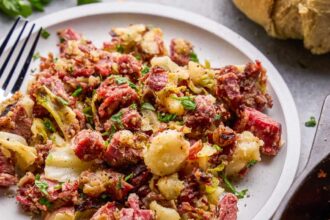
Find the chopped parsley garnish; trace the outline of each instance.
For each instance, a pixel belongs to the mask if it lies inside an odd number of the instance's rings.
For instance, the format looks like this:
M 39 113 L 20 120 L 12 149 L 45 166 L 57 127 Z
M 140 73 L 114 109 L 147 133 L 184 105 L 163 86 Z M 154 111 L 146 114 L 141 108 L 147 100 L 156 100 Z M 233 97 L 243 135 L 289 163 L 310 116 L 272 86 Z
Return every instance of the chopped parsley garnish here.
M 164 122 L 168 122 L 173 120 L 177 117 L 176 116 L 175 114 L 171 114 L 163 113 L 158 112 L 157 116 L 159 121 Z
M 124 178 L 124 179 L 126 182 L 132 178 L 133 178 L 134 174 L 132 173 L 131 173 Z
M 34 61 L 40 58 L 40 53 L 38 52 L 34 54 L 32 58 L 33 58 L 33 62 Z
M 89 106 L 88 106 L 84 108 L 83 111 L 84 114 L 86 118 L 88 123 L 91 125 L 93 125 L 93 117 L 92 108 Z
M 45 39 L 48 39 L 50 35 L 50 34 L 46 29 L 42 29 L 41 33 L 41 37 Z
M 59 38 L 60 42 L 60 43 L 64 43 L 65 42 L 65 38 L 61 37 Z
M 309 120 L 305 122 L 305 126 L 308 127 L 315 127 L 317 123 L 315 117 L 313 116 L 311 116 Z
M 80 86 L 78 86 L 78 87 L 72 94 L 73 97 L 78 97 L 83 91 L 82 87 Z
M 141 109 L 155 111 L 155 110 L 154 106 L 147 102 L 146 102 L 141 105 Z
M 54 190 L 58 190 L 62 189 L 63 182 L 60 182 L 60 183 L 54 186 Z
M 106 140 L 104 143 L 105 147 L 108 147 L 110 143 L 109 140 Z
M 130 105 L 129 108 L 135 110 L 137 109 L 137 107 L 136 103 L 134 103 Z
M 56 97 L 58 101 L 58 102 L 62 104 L 63 105 L 67 106 L 69 104 L 68 101 L 67 101 L 62 98 L 58 96 Z
M 215 121 L 217 121 L 221 119 L 221 115 L 220 114 L 216 114 L 214 118 Z
M 198 56 L 193 52 L 192 51 L 189 55 L 190 59 L 190 61 L 197 62 L 198 64 L 199 61 Z
M 255 165 L 258 161 L 256 160 L 252 160 L 248 162 L 246 166 L 248 168 L 250 168 Z
M 77 3 L 78 5 L 82 5 L 86 4 L 97 3 L 101 1 L 99 0 L 78 0 Z
M 48 183 L 46 182 L 40 181 L 40 177 L 37 179 L 36 177 L 35 182 L 35 186 L 39 188 L 39 189 L 43 194 L 48 195 L 47 188 L 48 190 Z
M 194 100 L 191 97 L 185 96 L 181 97 L 176 97 L 174 98 L 181 101 L 181 103 L 186 110 L 195 110 L 196 106 L 196 104 Z
M 116 186 L 117 189 L 122 189 L 122 179 L 120 178 Z
M 228 180 L 226 175 L 222 175 L 224 182 L 225 183 L 227 188 L 235 195 L 240 199 L 244 198 L 248 190 L 246 189 L 245 189 L 241 191 L 237 191 L 236 189 L 229 180 Z
M 111 116 L 111 120 L 119 125 L 119 127 L 123 127 L 121 119 L 122 119 L 122 117 L 123 113 L 120 111 L 119 112 Z
M 142 75 L 143 75 L 147 74 L 150 70 L 150 68 L 149 67 L 145 65 L 141 71 Z
M 219 146 L 215 144 L 211 146 L 213 146 L 213 148 L 214 148 L 218 151 L 222 151 L 222 148 Z
M 123 53 L 124 51 L 124 50 L 123 46 L 119 44 L 120 45 L 116 45 L 116 51 L 120 53 Z
M 116 83 L 120 85 L 121 84 L 128 83 L 129 86 L 135 90 L 139 89 L 137 87 L 137 86 L 128 79 L 126 77 L 118 76 L 119 75 L 115 76 L 114 75 Z
M 39 203 L 42 205 L 44 205 L 48 208 L 49 208 L 53 205 L 52 204 L 49 200 L 48 202 L 48 199 L 43 197 L 39 199 Z
M 50 119 L 46 118 L 44 118 L 43 123 L 46 129 L 51 132 L 56 132 L 56 129 L 54 125 Z
M 142 58 L 140 54 L 137 54 L 133 56 L 138 60 L 141 60 Z

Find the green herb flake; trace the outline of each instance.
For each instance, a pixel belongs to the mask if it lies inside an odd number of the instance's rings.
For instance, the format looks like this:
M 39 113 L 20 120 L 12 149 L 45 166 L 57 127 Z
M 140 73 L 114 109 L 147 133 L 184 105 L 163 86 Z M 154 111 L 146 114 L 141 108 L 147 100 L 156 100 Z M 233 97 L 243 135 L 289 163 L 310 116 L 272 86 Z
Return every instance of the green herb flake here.
M 108 140 L 104 141 L 105 148 L 106 147 L 108 147 L 110 143 L 109 140 Z
M 199 61 L 198 56 L 193 52 L 192 51 L 189 55 L 190 59 L 190 61 L 197 62 L 198 64 Z
M 50 34 L 46 29 L 42 29 L 41 33 L 41 37 L 45 39 L 48 39 L 50 35 Z
M 246 166 L 248 168 L 250 168 L 255 165 L 258 161 L 256 160 L 252 160 L 248 162 Z
M 69 104 L 68 101 L 67 101 L 64 99 L 58 96 L 57 95 L 57 99 L 60 104 L 67 106 Z
M 117 190 L 118 189 L 122 189 L 122 180 L 121 177 L 116 185 Z
M 34 62 L 35 61 L 40 58 L 40 53 L 38 52 L 34 54 L 32 58 Z
M 137 108 L 137 107 L 136 103 L 134 103 L 130 105 L 129 108 L 133 110 L 136 110 Z
M 316 120 L 317 119 L 313 116 L 311 116 L 309 120 L 305 122 L 305 126 L 308 127 L 315 127 L 317 123 Z
M 35 186 L 39 188 L 39 189 L 43 194 L 48 195 L 47 188 L 48 190 L 48 183 L 46 182 L 41 181 L 36 179 L 35 182 Z
M 50 119 L 46 118 L 44 118 L 43 123 L 46 129 L 50 132 L 56 132 L 56 129 L 54 125 Z
M 80 86 L 78 86 L 78 87 L 72 94 L 73 97 L 78 97 L 83 91 L 82 87 Z
M 145 110 L 149 110 L 153 111 L 157 110 L 154 108 L 154 106 L 147 102 L 146 102 L 141 105 L 141 109 Z
M 222 175 L 224 182 L 226 185 L 226 186 L 228 189 L 229 190 L 240 199 L 244 198 L 248 190 L 246 189 L 245 189 L 241 191 L 237 191 L 236 189 L 228 179 L 226 175 Z
M 190 110 L 195 110 L 196 106 L 196 103 L 192 100 L 182 100 L 181 103 L 185 109 Z
M 211 146 L 213 146 L 213 148 L 214 148 L 218 151 L 222 151 L 223 149 L 219 146 L 215 144 Z
M 133 56 L 138 60 L 141 60 L 142 58 L 140 54 L 137 54 Z
M 97 3 L 101 1 L 102 0 L 77 0 L 77 5 L 82 5 L 86 4 Z
M 126 182 L 133 178 L 135 176 L 133 175 L 135 174 L 131 173 L 124 178 L 124 179 Z
M 132 88 L 135 90 L 139 89 L 138 88 L 135 84 L 131 82 L 128 78 L 120 76 L 116 75 L 118 76 L 114 76 L 115 78 L 116 83 L 120 85 L 126 83 Z
M 196 104 L 194 100 L 191 97 L 185 96 L 181 97 L 175 97 L 173 98 L 181 101 L 181 103 L 186 110 L 195 110 L 196 108 Z
M 63 182 L 60 182 L 60 183 L 54 186 L 54 190 L 58 190 L 62 189 Z
M 49 208 L 53 205 L 52 204 L 49 200 L 48 202 L 48 199 L 43 197 L 39 199 L 39 203 L 42 205 L 44 205 L 48 208 Z
M 150 68 L 149 67 L 145 65 L 141 71 L 142 75 L 146 75 L 150 70 Z
M 42 0 L 29 0 L 30 3 L 33 9 L 37 11 L 43 12 L 44 10 L 44 5 Z
M 176 117 L 176 115 L 175 114 L 171 114 L 163 113 L 158 112 L 157 116 L 159 121 L 163 122 L 167 123 L 165 122 L 173 121 Z
M 124 53 L 124 47 L 120 44 L 118 45 L 116 45 L 116 51 L 120 53 Z
M 221 119 L 221 115 L 220 114 L 216 114 L 214 118 L 214 121 L 217 121 Z
M 119 127 L 123 127 L 121 119 L 122 119 L 122 117 L 123 113 L 120 111 L 119 112 L 111 116 L 111 120 L 119 125 Z

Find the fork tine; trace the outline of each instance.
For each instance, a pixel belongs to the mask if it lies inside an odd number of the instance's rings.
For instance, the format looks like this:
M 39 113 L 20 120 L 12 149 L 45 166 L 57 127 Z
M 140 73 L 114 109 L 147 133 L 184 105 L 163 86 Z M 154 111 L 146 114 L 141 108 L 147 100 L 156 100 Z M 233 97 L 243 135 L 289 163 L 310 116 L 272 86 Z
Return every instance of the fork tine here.
M 16 39 L 15 43 L 14 44 L 9 52 L 8 56 L 6 57 L 5 61 L 2 66 L 0 70 L 0 77 L 1 77 L 6 67 L 7 66 L 10 59 L 21 37 L 22 33 L 23 33 L 28 22 L 29 21 L 25 21 L 23 27 L 21 31 Z
M 21 18 L 19 17 L 18 17 L 8 33 L 5 38 L 0 48 L 0 58 L 2 54 L 5 49 L 6 46 L 10 38 L 16 27 L 18 23 Z
M 23 53 L 29 39 L 35 26 L 35 24 L 33 24 L 30 30 L 28 35 L 25 40 L 21 49 L 20 50 L 18 55 L 15 61 L 13 66 L 8 75 L 5 82 L 4 83 L 2 87 L 4 91 L 5 90 L 6 90 L 9 83 L 13 74 L 20 59 Z
M 42 28 L 40 28 L 38 33 L 34 41 L 30 51 L 27 57 L 20 73 L 11 91 L 13 93 L 14 93 L 19 90 L 24 80 L 25 76 L 30 64 L 31 60 L 33 56 L 39 39 L 42 31 Z

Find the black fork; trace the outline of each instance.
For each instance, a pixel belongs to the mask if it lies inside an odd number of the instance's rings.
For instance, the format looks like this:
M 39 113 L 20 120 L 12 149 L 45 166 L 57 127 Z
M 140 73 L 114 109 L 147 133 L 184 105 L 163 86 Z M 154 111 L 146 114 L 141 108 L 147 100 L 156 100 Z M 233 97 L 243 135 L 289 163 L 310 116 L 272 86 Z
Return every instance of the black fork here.
M 35 23 L 29 28 L 27 28 L 28 21 L 24 21 L 23 25 L 7 55 L 4 57 L 4 61 L 0 67 L 0 80 L 1 78 L 0 84 L 3 94 L 1 98 L 5 98 L 9 92 L 14 93 L 20 89 L 23 83 L 30 64 L 36 48 L 40 35 L 42 31 L 42 28 L 40 28 L 34 40 L 30 49 L 25 57 L 23 57 L 24 50 L 26 52 L 26 47 L 32 35 L 33 31 L 35 27 Z M 0 58 L 2 58 L 3 54 L 10 39 L 13 38 L 13 34 L 21 18 L 19 16 L 16 20 L 8 33 L 4 39 L 0 47 Z M 20 47 L 18 44 L 22 36 L 26 31 L 28 34 Z M 16 70 L 19 65 L 18 65 L 21 60 L 23 60 L 23 64 L 20 69 Z M 10 60 L 14 60 L 13 65 L 9 66 Z M 16 50 L 20 50 L 16 56 L 13 55 Z M 11 88 L 8 88 L 8 85 L 11 85 Z M 4 73 L 8 73 L 5 77 Z

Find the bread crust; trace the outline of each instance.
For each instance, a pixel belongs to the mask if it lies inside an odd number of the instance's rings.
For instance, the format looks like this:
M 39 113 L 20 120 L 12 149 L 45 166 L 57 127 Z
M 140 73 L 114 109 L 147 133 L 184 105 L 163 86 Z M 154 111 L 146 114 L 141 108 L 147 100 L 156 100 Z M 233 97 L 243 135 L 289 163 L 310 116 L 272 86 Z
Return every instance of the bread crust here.
M 235 5 L 252 20 L 264 27 L 267 32 L 270 36 L 282 39 L 303 39 L 305 47 L 315 54 L 322 54 L 330 52 L 330 37 L 329 39 L 330 31 L 329 27 L 330 25 L 330 0 L 233 0 Z

